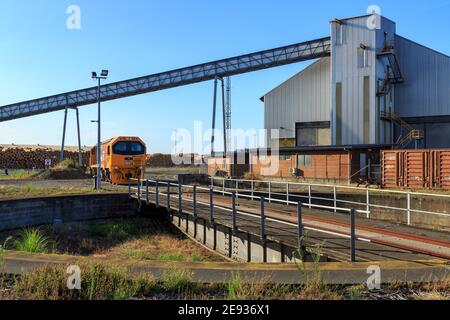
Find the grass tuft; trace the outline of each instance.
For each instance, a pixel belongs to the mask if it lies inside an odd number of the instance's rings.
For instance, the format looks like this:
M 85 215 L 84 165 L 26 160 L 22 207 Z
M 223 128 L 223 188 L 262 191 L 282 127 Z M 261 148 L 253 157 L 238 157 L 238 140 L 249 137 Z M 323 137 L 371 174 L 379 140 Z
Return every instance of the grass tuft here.
M 41 230 L 37 228 L 33 228 L 31 229 L 26 229 L 21 232 L 19 239 L 15 241 L 15 248 L 19 251 L 33 253 L 48 253 L 49 242 L 48 238 L 44 236 Z
M 179 253 L 162 253 L 164 254 L 159 254 L 156 259 L 158 261 L 164 262 L 165 261 L 173 261 L 171 262 L 178 261 L 183 261 L 184 259 L 183 255 Z
M 186 270 L 180 269 L 169 270 L 164 272 L 161 279 L 163 285 L 165 289 L 173 291 L 177 291 L 179 292 L 183 290 L 189 289 L 192 285 L 192 274 Z
M 70 169 L 74 169 L 78 166 L 77 165 L 74 160 L 70 159 L 66 159 L 56 165 L 54 168 L 55 169 L 61 170 Z
M 139 250 L 135 250 L 127 249 L 123 251 L 123 255 L 128 258 L 140 260 L 151 260 L 151 258 L 146 252 Z
M 115 267 L 109 267 L 99 264 L 90 264 L 81 266 L 81 290 L 68 290 L 67 285 L 68 275 L 63 267 L 46 266 L 24 274 L 17 278 L 14 286 L 15 290 L 15 298 L 31 300 L 74 300 L 78 299 L 87 300 L 123 300 L 138 297 L 154 287 L 156 282 L 151 276 L 146 275 L 135 278 L 130 277 L 126 270 Z

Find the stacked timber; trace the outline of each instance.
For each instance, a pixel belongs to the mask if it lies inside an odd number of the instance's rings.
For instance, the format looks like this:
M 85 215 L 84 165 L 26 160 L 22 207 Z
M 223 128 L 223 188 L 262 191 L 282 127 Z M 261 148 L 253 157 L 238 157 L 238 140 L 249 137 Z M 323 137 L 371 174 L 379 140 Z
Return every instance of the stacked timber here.
M 6 168 L 11 169 L 45 169 L 48 162 L 51 161 L 51 166 L 58 164 L 60 157 L 60 152 L 55 148 L 47 147 L 17 146 L 0 146 L 0 169 Z M 69 151 L 65 150 L 65 159 L 71 159 L 77 163 L 78 163 L 78 152 L 74 151 Z M 88 163 L 89 156 L 89 152 L 83 152 L 83 162 L 84 164 Z
M 173 167 L 174 165 L 172 158 L 170 154 L 164 154 L 158 153 L 156 154 L 152 154 L 147 156 L 147 165 L 154 168 L 157 167 Z
M 177 156 L 173 156 L 170 154 L 165 154 L 158 153 L 152 154 L 147 156 L 147 166 L 155 168 L 157 167 L 168 168 L 173 167 L 180 164 L 181 161 L 185 165 L 191 165 L 196 164 L 202 161 L 202 156 L 195 154 L 184 154 Z M 173 158 L 176 158 L 177 163 L 174 163 Z

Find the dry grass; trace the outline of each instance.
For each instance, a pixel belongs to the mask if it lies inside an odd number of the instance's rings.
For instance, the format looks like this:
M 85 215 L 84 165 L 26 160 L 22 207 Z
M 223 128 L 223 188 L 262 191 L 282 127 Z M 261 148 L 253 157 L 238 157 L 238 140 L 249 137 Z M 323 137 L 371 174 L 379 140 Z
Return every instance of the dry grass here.
M 126 271 L 118 267 L 98 264 L 88 264 L 86 265 L 81 265 L 81 290 L 69 290 L 67 286 L 68 275 L 64 267 L 45 266 L 24 274 L 16 279 L 13 285 L 13 289 L 10 294 L 16 299 L 37 300 L 118 300 L 130 299 L 141 295 L 152 288 L 155 284 L 154 278 L 147 275 L 136 278 L 131 277 Z
M 40 233 L 52 246 L 52 251 L 56 253 L 87 256 L 92 255 L 100 255 L 107 259 L 129 259 L 145 261 L 180 261 L 189 262 L 212 261 L 225 261 L 221 257 L 195 243 L 161 220 L 154 218 L 131 218 L 127 219 L 106 220 L 63 224 L 55 227 L 47 226 L 40 228 Z M 13 237 L 11 243 L 19 243 L 23 236 L 21 230 L 0 234 L 0 242 L 8 237 Z
M 41 170 L 25 170 L 22 169 L 18 170 L 9 170 L 8 175 L 4 174 L 4 171 L 0 171 L 0 181 L 3 180 L 22 180 L 29 179 L 35 176 L 41 172 Z
M 150 274 L 145 274 L 138 276 L 133 276 L 120 267 L 97 264 L 81 264 L 81 290 L 68 290 L 66 267 L 45 266 L 17 277 L 10 277 L 0 276 L 0 299 L 55 300 L 105 300 L 144 299 L 213 300 L 217 299 L 242 300 L 360 300 L 364 299 L 405 300 L 417 299 L 426 300 L 449 300 L 449 281 L 431 284 L 407 284 L 392 286 L 383 286 L 382 291 L 368 291 L 364 285 L 350 286 L 336 286 L 314 287 L 310 285 L 294 285 L 272 284 L 269 276 L 261 279 L 243 279 L 237 272 L 228 283 L 202 284 L 194 282 L 192 272 L 181 269 L 170 269 L 163 273 L 159 281 Z
M 414 297 L 415 299 L 424 300 L 450 300 L 450 280 L 445 281 L 433 283 L 425 284 L 422 288 Z
M 27 198 L 44 196 L 61 195 L 83 194 L 96 193 L 96 191 L 91 188 L 37 188 L 30 183 L 25 186 L 21 187 L 11 186 L 0 186 L 0 199 L 6 199 Z

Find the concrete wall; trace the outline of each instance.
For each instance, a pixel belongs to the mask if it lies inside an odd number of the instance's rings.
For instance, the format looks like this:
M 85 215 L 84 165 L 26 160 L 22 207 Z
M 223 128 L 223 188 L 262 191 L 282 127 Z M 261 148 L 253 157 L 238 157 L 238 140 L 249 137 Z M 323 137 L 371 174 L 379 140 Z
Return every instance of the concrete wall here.
M 9 200 L 0 201 L 0 231 L 4 230 L 21 228 L 38 225 L 51 224 L 55 222 L 68 222 L 120 217 L 134 215 L 137 208 L 137 202 L 129 199 L 127 194 L 94 194 L 92 195 L 65 196 L 37 198 L 31 199 Z
M 411 222 L 412 226 L 437 230 L 450 231 L 450 218 L 448 217 L 434 215 L 428 214 L 411 212 Z M 450 202 L 446 199 L 435 197 L 431 197 L 413 196 L 411 200 L 411 209 L 432 212 L 443 212 L 450 213 Z M 371 207 L 371 219 L 378 220 L 383 220 L 407 225 L 407 212 L 398 210 Z M 370 203 L 380 206 L 407 208 L 407 200 L 406 195 L 382 194 L 374 194 L 370 193 Z M 359 205 L 338 202 L 338 207 L 345 208 L 354 208 L 358 210 L 366 210 L 366 194 L 360 194 L 348 193 L 346 194 L 338 192 L 338 200 L 357 202 L 363 203 Z M 312 197 L 333 199 L 333 195 L 329 193 L 319 193 L 313 192 Z M 326 200 L 313 200 L 312 204 L 330 206 L 334 202 Z M 300 199 L 305 203 L 309 202 L 307 201 L 308 193 L 297 193 L 304 197 Z M 291 196 L 291 200 L 294 201 L 295 197 Z M 360 214 L 362 217 L 366 214 Z
M 294 262 L 294 253 L 298 250 L 267 238 L 263 244 L 258 236 L 245 232 L 238 232 L 234 235 L 231 229 L 227 226 L 216 224 L 215 226 L 211 226 L 208 221 L 201 218 L 194 219 L 194 217 L 188 214 L 178 215 L 178 212 L 172 211 L 173 215 L 172 223 L 183 232 L 199 243 L 211 249 L 232 260 L 241 262 L 258 263 L 275 263 Z M 307 261 L 311 261 L 311 257 L 306 257 Z

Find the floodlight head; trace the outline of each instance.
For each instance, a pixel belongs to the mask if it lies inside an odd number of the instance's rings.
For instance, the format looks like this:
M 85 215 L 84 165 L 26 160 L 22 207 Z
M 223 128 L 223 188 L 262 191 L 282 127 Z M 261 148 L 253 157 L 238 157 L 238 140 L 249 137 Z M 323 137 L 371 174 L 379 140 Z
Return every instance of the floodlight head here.
M 97 78 L 97 73 L 96 72 L 92 72 L 92 78 Z
M 104 69 L 104 70 L 101 71 L 101 76 L 103 77 L 107 77 L 109 72 L 109 71 Z

